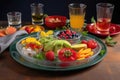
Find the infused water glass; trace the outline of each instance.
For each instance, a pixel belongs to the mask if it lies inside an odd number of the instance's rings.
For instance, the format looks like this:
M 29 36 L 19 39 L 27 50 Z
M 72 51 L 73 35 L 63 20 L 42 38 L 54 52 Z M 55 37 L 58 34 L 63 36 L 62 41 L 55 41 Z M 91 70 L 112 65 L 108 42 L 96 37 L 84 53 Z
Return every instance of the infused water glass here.
M 42 24 L 44 24 L 44 20 L 43 7 L 44 5 L 41 3 L 33 3 L 29 6 L 31 6 L 31 10 L 32 20 L 32 24 L 44 25 Z
M 107 32 L 109 32 L 110 27 L 110 23 L 111 21 L 114 8 L 114 5 L 109 3 L 99 3 L 96 5 L 97 9 L 97 26 L 96 27 L 98 31 Z
M 8 26 L 14 26 L 12 27 L 20 28 L 21 26 L 21 12 L 8 12 L 7 15 L 8 22 Z
M 87 5 L 86 7 L 86 5 L 81 3 L 82 4 L 76 3 L 71 3 L 70 5 L 69 3 L 69 7 L 68 5 L 69 9 L 70 23 L 71 28 L 77 31 L 82 31 L 83 25 L 84 27 L 85 15 Z

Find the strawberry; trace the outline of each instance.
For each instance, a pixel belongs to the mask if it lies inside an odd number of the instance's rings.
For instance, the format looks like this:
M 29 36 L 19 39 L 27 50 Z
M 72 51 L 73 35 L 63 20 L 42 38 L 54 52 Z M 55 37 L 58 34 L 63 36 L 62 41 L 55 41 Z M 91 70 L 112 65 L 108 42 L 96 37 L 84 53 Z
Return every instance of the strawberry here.
M 90 39 L 89 41 L 88 39 L 87 46 L 88 48 L 95 49 L 97 46 L 98 45 L 96 41 L 92 39 Z
M 28 33 L 31 33 L 32 32 L 34 28 L 32 27 L 27 26 L 25 29 Z
M 34 49 L 32 50 L 39 49 L 41 48 L 41 46 L 36 44 L 37 43 L 30 43 L 26 44 L 26 47 L 29 48 Z
M 82 40 L 81 43 L 86 44 L 87 44 L 87 40 Z
M 53 51 L 49 51 L 45 53 L 45 55 L 46 59 L 50 61 L 54 61 L 55 57 L 55 56 Z

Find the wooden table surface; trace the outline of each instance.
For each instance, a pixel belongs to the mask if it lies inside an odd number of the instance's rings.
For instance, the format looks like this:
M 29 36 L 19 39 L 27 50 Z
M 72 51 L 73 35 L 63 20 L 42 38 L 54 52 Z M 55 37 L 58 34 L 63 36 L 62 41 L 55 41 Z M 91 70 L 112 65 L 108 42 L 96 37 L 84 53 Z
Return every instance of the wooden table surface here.
M 120 40 L 119 42 L 120 38 L 120 34 L 113 37 L 115 42 L 116 40 L 117 42 L 117 44 L 113 47 L 109 47 L 107 46 L 108 51 L 107 54 L 102 61 L 95 65 L 91 67 L 81 70 L 69 71 L 54 72 L 50 71 L 37 70 L 29 68 L 26 67 L 18 63 L 14 60 L 12 58 L 10 55 L 9 49 L 6 49 L 0 56 L 0 80 L 120 80 Z

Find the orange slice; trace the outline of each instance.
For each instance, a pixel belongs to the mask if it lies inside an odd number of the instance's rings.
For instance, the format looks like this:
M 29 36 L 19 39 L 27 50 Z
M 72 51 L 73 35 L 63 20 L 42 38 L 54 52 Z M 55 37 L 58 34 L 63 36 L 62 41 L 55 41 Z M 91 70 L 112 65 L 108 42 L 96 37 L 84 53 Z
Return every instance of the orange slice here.
M 6 28 L 5 31 L 6 34 L 11 34 L 15 33 L 17 29 L 14 27 L 10 26 Z

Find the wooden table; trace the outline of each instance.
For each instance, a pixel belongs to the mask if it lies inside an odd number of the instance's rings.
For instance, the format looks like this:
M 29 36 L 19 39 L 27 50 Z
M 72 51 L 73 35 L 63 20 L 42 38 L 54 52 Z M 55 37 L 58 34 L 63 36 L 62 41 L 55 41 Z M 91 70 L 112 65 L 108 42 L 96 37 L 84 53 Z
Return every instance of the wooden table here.
M 107 47 L 108 51 L 107 54 L 103 60 L 99 63 L 91 67 L 81 70 L 70 71 L 54 72 L 49 71 L 37 70 L 29 68 L 26 67 L 18 63 L 15 60 L 14 61 L 10 55 L 9 49 L 6 49 L 2 54 L 1 56 L 0 54 L 0 80 L 120 80 L 120 43 L 119 39 L 120 41 L 120 34 L 118 35 L 117 35 L 113 37 L 115 41 L 119 41 L 115 46 L 113 47 Z

